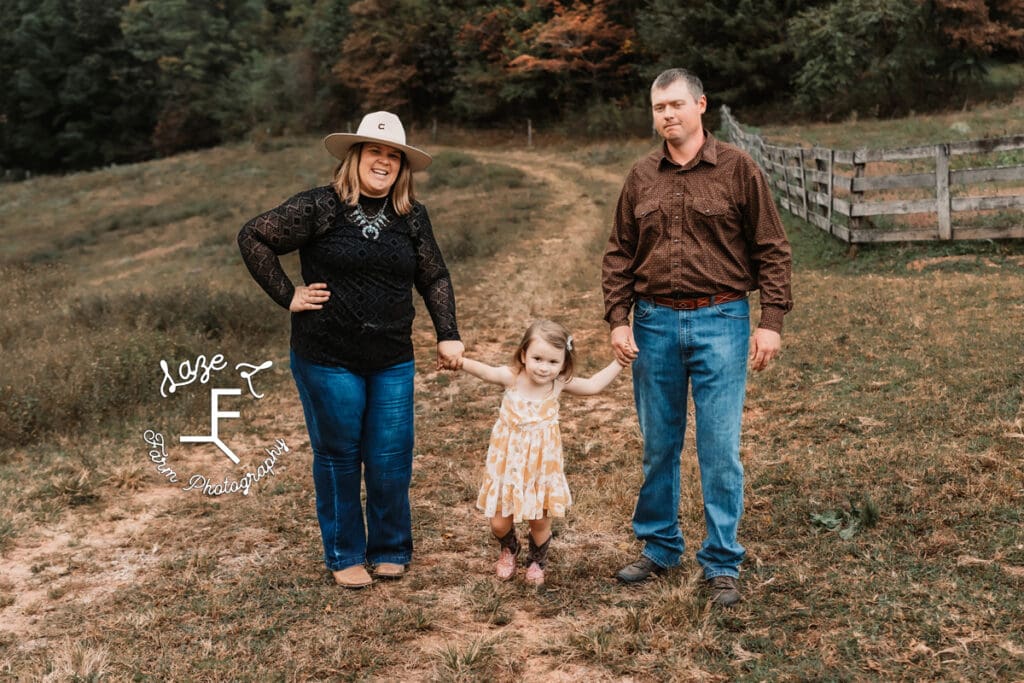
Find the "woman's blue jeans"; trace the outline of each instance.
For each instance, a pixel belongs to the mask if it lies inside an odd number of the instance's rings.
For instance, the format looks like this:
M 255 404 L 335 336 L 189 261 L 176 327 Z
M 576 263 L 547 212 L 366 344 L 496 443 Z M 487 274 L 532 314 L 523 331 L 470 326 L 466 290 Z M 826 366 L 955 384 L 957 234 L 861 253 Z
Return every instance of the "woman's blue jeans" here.
M 633 531 L 645 545 L 643 554 L 662 567 L 678 566 L 685 547 L 678 519 L 680 492 L 680 458 L 686 428 L 688 388 L 692 388 L 696 423 L 696 447 L 703 497 L 706 537 L 696 556 L 707 578 L 723 575 L 737 577 L 746 550 L 737 542 L 737 529 L 743 507 L 743 470 L 739 457 L 740 433 L 745 390 L 750 328 L 747 299 L 690 310 L 676 310 L 639 299 L 634 308 L 633 332 L 640 353 L 633 366 L 634 393 L 644 445 L 643 468 L 644 480 L 633 517 Z
M 411 561 L 412 549 L 411 516 L 409 494 L 414 438 L 414 361 L 409 361 L 375 372 L 357 373 L 341 368 L 314 364 L 291 352 L 291 368 L 303 407 L 313 453 L 313 476 L 316 495 L 316 506 L 323 544 L 325 565 L 332 571 L 367 562 L 405 564 Z M 364 476 L 366 491 L 365 525 L 361 498 L 361 483 Z

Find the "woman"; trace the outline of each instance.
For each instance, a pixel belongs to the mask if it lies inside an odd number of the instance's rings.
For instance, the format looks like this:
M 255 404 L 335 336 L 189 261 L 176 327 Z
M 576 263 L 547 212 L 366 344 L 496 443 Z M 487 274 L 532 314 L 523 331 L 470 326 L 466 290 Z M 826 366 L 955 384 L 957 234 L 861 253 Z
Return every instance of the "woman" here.
M 330 134 L 323 140 L 328 151 L 340 160 L 332 184 L 299 193 L 277 207 L 247 222 L 237 237 L 243 258 L 254 278 L 275 302 L 291 311 L 291 368 L 303 407 L 313 452 L 313 477 L 325 562 L 338 585 L 356 589 L 373 583 L 365 565 L 369 563 L 379 578 L 401 578 L 411 558 L 412 540 L 409 496 L 413 443 L 413 286 L 423 298 L 437 334 L 438 368 L 454 366 L 465 350 L 458 333 L 452 284 L 424 206 L 414 199 L 412 173 L 427 168 L 432 157 L 408 144 L 399 117 L 387 112 L 374 112 L 363 117 L 356 134 Z M 279 255 L 298 249 L 304 285 L 294 286 L 280 264 Z M 366 492 L 365 526 L 359 488 L 364 477 Z

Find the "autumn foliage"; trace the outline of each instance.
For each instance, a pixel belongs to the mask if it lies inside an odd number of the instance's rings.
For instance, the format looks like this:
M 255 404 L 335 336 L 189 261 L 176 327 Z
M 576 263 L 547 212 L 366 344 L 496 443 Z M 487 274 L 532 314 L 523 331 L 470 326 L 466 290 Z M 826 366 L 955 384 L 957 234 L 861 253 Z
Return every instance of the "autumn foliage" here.
M 530 26 L 518 36 L 523 52 L 509 61 L 507 67 L 513 73 L 544 72 L 554 74 L 567 74 L 596 80 L 600 78 L 618 78 L 628 75 L 633 68 L 630 60 L 635 38 L 635 30 L 609 20 L 607 10 L 609 0 L 597 0 L 591 4 L 576 0 L 570 6 L 556 0 L 550 4 L 553 10 L 551 19 Z
M 1009 55 L 1024 56 L 1024 2 L 1019 0 L 934 0 L 935 12 L 942 33 L 946 36 L 953 47 L 978 54 L 989 55 L 996 53 L 1004 53 Z
M 414 126 L 437 120 L 473 126 L 523 126 L 525 118 L 546 129 L 557 126 L 578 134 L 644 133 L 650 128 L 646 89 L 662 68 L 684 66 L 701 75 L 712 104 L 817 117 L 847 116 L 854 112 L 886 116 L 1006 95 L 1024 75 L 1024 0 L 519 0 L 27 0 L 3 0 L 0 9 L 0 174 L 68 170 L 162 155 L 251 136 L 328 130 L 376 109 L 394 110 Z M 1002 70 L 1000 78 L 985 79 L 993 68 Z

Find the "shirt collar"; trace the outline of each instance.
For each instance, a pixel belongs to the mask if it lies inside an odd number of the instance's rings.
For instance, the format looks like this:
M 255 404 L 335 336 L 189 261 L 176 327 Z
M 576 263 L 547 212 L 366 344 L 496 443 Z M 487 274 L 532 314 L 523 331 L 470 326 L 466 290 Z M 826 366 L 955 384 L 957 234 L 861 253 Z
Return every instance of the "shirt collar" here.
M 664 170 L 669 167 L 673 167 L 679 170 L 689 170 L 696 167 L 702 161 L 706 162 L 712 165 L 717 165 L 718 147 L 718 141 L 707 128 L 703 128 L 705 141 L 695 158 L 684 167 L 674 161 L 669 155 L 667 151 L 667 143 L 663 141 L 660 147 L 655 153 L 658 163 L 659 170 Z

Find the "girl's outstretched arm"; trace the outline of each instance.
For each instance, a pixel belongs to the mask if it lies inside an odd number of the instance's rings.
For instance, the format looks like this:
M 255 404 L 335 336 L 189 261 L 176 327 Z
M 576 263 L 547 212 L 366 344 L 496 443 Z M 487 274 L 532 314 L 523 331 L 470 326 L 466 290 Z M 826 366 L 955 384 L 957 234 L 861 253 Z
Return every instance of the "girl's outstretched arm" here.
M 508 366 L 494 367 L 464 356 L 460 360 L 458 369 L 466 372 L 484 381 L 495 384 L 506 386 L 510 386 L 514 384 L 515 380 L 515 375 Z
M 616 360 L 611 363 L 603 369 L 589 378 L 585 379 L 574 377 L 569 380 L 565 385 L 563 391 L 573 395 L 593 395 L 599 393 L 609 385 L 621 371 L 625 367 Z

